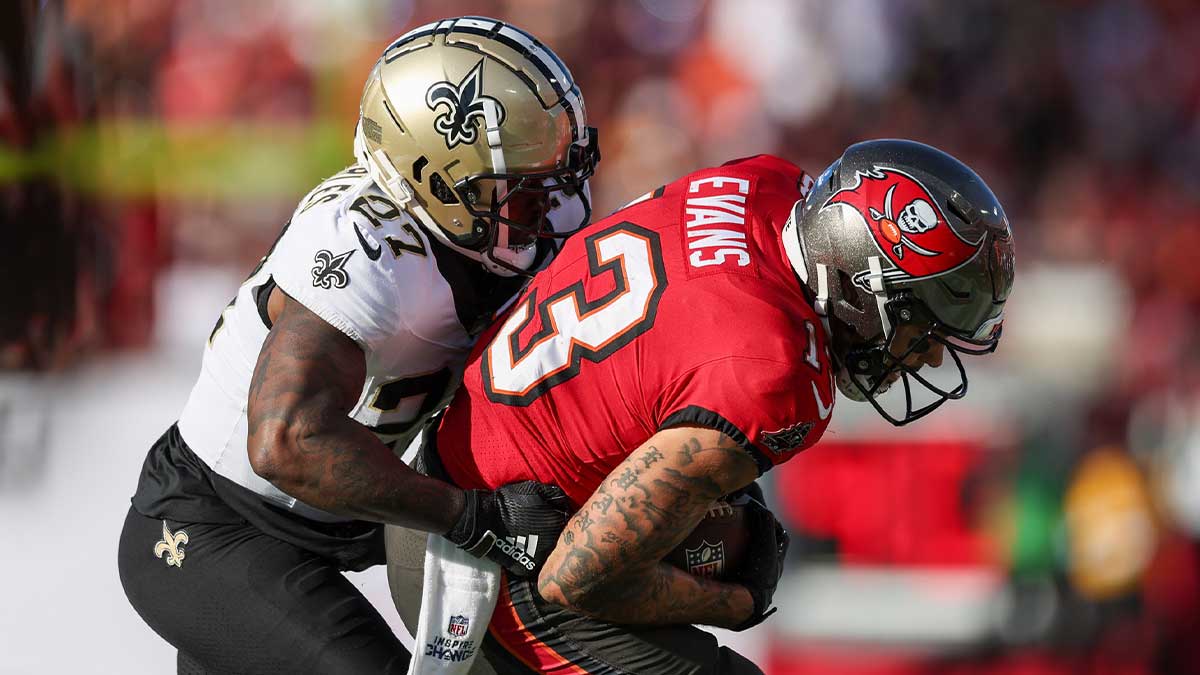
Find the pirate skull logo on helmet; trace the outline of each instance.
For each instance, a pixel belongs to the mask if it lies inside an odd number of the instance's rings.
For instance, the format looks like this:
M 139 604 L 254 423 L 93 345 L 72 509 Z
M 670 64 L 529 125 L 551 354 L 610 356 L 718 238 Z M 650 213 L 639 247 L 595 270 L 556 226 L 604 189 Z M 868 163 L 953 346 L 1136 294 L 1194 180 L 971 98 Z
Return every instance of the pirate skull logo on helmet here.
M 916 199 L 905 206 L 898 218 L 897 223 L 902 231 L 912 234 L 917 234 L 926 232 L 937 226 L 938 219 L 937 214 L 930 203 L 923 199 Z

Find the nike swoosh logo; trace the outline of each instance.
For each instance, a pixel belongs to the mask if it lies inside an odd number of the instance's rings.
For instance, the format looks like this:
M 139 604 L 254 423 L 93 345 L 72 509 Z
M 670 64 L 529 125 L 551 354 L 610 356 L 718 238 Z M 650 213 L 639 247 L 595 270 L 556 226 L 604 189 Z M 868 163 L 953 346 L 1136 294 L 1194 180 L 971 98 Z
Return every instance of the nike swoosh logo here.
M 359 242 L 365 253 L 370 260 L 375 261 L 379 259 L 381 255 L 382 249 L 380 246 L 371 246 L 361 232 L 356 223 L 353 227 Z
M 812 384 L 812 391 L 817 404 L 819 419 L 823 421 L 829 417 L 833 408 L 834 402 L 832 398 L 828 406 L 825 405 L 822 399 L 817 386 L 814 381 Z

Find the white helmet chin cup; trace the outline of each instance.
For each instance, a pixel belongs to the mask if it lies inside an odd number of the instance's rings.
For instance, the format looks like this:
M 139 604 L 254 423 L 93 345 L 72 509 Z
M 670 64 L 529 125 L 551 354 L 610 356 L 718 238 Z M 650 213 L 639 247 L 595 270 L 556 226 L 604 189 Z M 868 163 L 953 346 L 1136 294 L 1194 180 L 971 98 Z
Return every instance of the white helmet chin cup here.
M 836 372 L 835 379 L 839 391 L 849 399 L 858 402 L 866 402 L 868 398 L 863 391 L 870 391 L 873 384 L 867 379 L 860 377 L 856 379 L 845 367 L 839 367 Z M 890 388 L 891 383 L 883 383 L 874 394 L 882 394 Z
M 497 274 L 501 276 L 513 276 L 516 272 L 497 264 L 489 258 L 495 258 L 501 262 L 523 270 L 529 269 L 538 255 L 538 243 L 534 240 L 524 246 L 509 246 L 509 226 L 501 225 L 497 229 L 497 236 L 496 246 L 492 246 L 492 255 L 485 258 L 484 263 L 492 274 Z
M 500 229 L 501 243 L 492 249 L 492 257 L 506 264 L 522 270 L 528 270 L 533 264 L 537 255 L 537 247 L 535 243 L 517 247 L 505 246 L 502 241 L 506 238 L 508 227 L 501 224 Z M 512 276 L 516 273 L 507 269 L 491 260 L 484 260 L 490 272 L 503 276 Z
M 588 215 L 588 210 L 584 200 L 578 194 L 568 195 L 560 193 L 557 206 L 550 209 L 547 214 L 547 218 L 553 231 L 558 234 L 568 234 L 578 229 L 580 225 Z M 582 192 L 587 204 L 591 204 L 590 181 L 584 181 Z

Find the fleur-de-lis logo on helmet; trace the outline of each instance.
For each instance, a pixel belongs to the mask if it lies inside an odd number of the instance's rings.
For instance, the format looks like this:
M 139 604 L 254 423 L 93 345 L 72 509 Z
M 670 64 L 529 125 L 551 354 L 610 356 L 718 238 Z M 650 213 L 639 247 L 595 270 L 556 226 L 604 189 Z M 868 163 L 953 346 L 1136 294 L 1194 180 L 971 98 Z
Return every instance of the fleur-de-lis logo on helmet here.
M 457 85 L 447 81 L 437 82 L 428 89 L 426 96 L 427 107 L 435 111 L 442 106 L 446 108 L 435 118 L 434 127 L 444 138 L 449 150 L 461 143 L 469 145 L 478 141 L 478 123 L 486 124 L 486 111 L 489 104 L 496 109 L 497 126 L 503 123 L 506 115 L 505 109 L 497 99 L 482 94 L 483 81 L 482 77 L 484 60 L 480 60 Z
M 184 547 L 189 541 L 188 534 L 182 530 L 172 533 L 164 520 L 162 524 L 162 535 L 163 539 L 157 542 L 154 548 L 154 556 L 163 558 L 168 566 L 175 566 L 181 568 L 185 555 Z

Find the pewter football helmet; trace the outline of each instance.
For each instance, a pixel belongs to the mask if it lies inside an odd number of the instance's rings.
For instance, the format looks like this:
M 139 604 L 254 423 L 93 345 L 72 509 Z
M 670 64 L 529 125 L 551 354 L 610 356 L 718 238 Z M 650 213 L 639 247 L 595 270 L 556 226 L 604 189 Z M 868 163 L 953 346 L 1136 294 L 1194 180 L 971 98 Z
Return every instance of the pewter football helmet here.
M 587 127 L 583 99 L 569 71 L 557 56 L 528 33 L 497 20 L 481 17 L 463 17 L 432 23 L 410 31 L 389 45 L 371 72 L 363 94 L 355 143 L 356 156 L 382 190 L 445 244 L 501 274 L 524 273 L 536 263 L 539 237 L 564 237 L 586 224 L 591 215 L 585 183 L 599 158 L 595 128 Z M 552 228 L 545 217 L 558 193 L 584 201 L 580 223 Z
M 959 399 L 967 392 L 967 375 L 960 356 L 994 352 L 1000 338 L 1004 306 L 1014 281 L 1014 249 L 1008 221 L 998 200 L 982 179 L 963 163 L 936 148 L 906 140 L 874 140 L 853 145 L 819 177 L 805 200 L 796 205 L 784 231 L 784 243 L 794 268 L 827 324 L 840 391 L 851 399 L 870 402 L 888 421 L 900 426 L 928 414 L 949 399 Z M 909 355 L 929 349 L 932 341 L 943 345 L 958 371 L 958 384 L 943 388 L 903 362 Z M 902 415 L 889 412 L 875 399 L 897 379 L 903 383 L 906 404 Z M 892 345 L 898 326 L 914 325 L 917 338 L 908 345 Z M 933 393 L 933 402 L 914 406 L 914 382 Z

